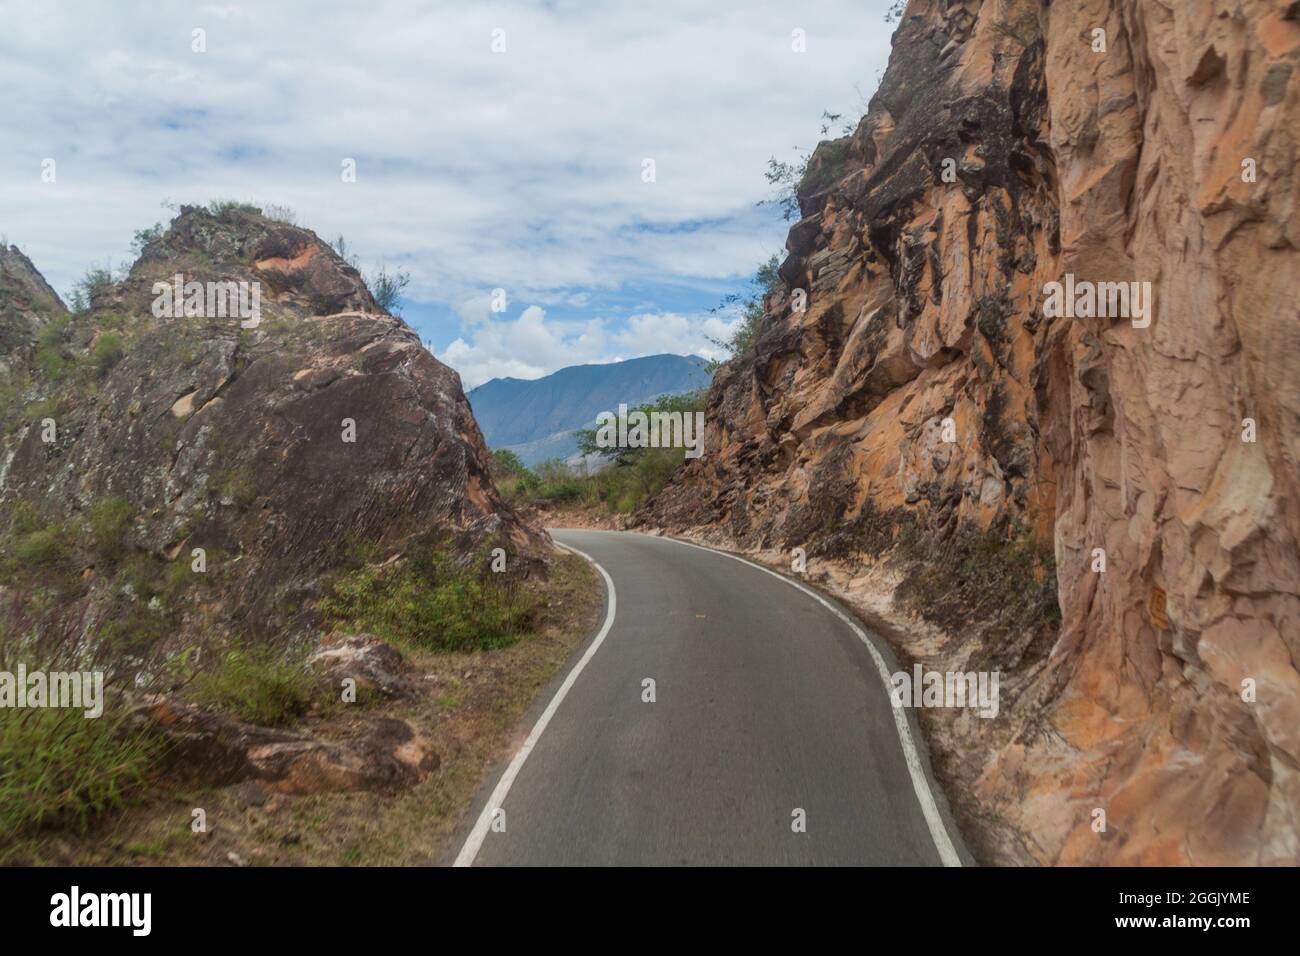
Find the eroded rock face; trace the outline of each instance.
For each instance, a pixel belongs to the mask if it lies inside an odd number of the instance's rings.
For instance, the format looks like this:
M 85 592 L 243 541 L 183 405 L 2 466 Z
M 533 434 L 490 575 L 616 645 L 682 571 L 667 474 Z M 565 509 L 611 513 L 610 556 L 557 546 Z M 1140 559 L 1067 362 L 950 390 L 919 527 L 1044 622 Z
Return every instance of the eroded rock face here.
M 48 284 L 28 258 L 16 246 L 0 247 L 0 375 L 8 374 L 13 366 L 28 356 L 37 332 L 48 320 L 66 314 L 66 308 L 58 295 Z
M 990 861 L 1082 863 L 1294 863 L 1300 860 L 1300 468 L 1300 337 L 1295 180 L 1300 19 L 1288 3 L 1136 0 L 911 0 L 882 84 L 853 137 L 818 148 L 800 196 L 802 211 L 755 349 L 720 370 L 710 394 L 705 454 L 636 517 L 643 524 L 722 537 L 751 548 L 801 548 L 849 573 L 888 555 L 910 571 L 894 601 L 949 634 L 916 654 L 928 664 L 1004 671 L 1001 721 L 936 717 L 932 731 L 963 794 L 970 840 Z M 1151 282 L 1150 316 L 1061 317 L 1046 309 L 1045 287 L 1071 274 L 1079 282 Z M 1106 810 L 1106 832 L 1094 832 L 1095 809 Z M 807 292 L 807 311 L 795 310 L 794 289 Z
M 541 560 L 546 538 L 526 526 L 497 492 L 488 474 L 488 454 L 456 374 L 423 347 L 413 329 L 378 306 L 357 271 L 309 231 L 267 219 L 247 207 L 211 212 L 187 207 L 162 236 L 149 244 L 124 281 L 96 291 L 89 314 L 72 317 L 63 348 L 66 370 L 57 381 L 34 367 L 26 400 L 41 399 L 57 426 L 57 440 L 48 442 L 36 416 L 9 426 L 0 455 L 0 503 L 26 502 L 80 520 L 105 499 L 126 501 L 131 518 L 124 545 L 163 562 L 189 565 L 195 548 L 202 548 L 222 588 L 204 599 L 246 637 L 274 633 L 286 618 L 320 597 L 322 577 L 367 546 L 429 531 L 445 536 L 456 554 L 468 562 L 489 546 L 503 546 L 519 559 L 511 567 L 524 574 Z M 257 283 L 260 317 L 170 315 L 160 297 L 178 273 L 186 283 Z M 90 582 L 104 579 L 112 569 L 93 565 L 84 572 Z M 120 359 L 107 345 L 120 343 Z

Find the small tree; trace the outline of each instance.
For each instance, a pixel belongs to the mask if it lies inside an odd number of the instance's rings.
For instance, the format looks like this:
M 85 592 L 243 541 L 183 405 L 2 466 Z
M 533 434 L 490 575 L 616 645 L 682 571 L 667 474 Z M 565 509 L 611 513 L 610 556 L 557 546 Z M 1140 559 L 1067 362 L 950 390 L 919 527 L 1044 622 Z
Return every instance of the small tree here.
M 339 256 L 343 259 L 346 264 L 359 271 L 359 259 L 348 244 L 343 236 L 339 235 L 330 245 Z
M 769 159 L 765 178 L 769 184 L 778 187 L 777 196 L 760 201 L 759 205 L 776 205 L 782 212 L 783 218 L 788 221 L 799 217 L 800 209 L 798 198 L 798 188 L 806 172 L 810 154 L 804 151 L 796 162 L 790 163 L 780 161 L 773 157 Z
M 713 345 L 726 350 L 731 357 L 739 356 L 748 350 L 756 339 L 760 329 L 764 312 L 764 299 L 781 281 L 779 274 L 780 259 L 775 253 L 758 268 L 747 292 L 728 295 L 719 305 L 710 311 L 714 313 L 739 305 L 741 321 L 726 339 L 709 338 Z
M 291 208 L 285 205 L 279 204 L 268 204 L 263 207 L 263 214 L 266 218 L 292 226 L 297 226 L 297 217 L 295 211 Z
M 493 478 L 522 475 L 527 469 L 519 456 L 513 451 L 506 449 L 496 449 L 491 452 L 490 470 Z
M 384 311 L 393 313 L 410 281 L 410 275 L 403 270 L 388 271 L 386 266 L 381 265 L 380 269 L 365 280 L 376 302 Z
M 807 177 L 810 163 L 817 149 L 810 151 L 800 147 L 794 147 L 798 157 L 795 162 L 782 162 L 771 156 L 765 176 L 768 183 L 779 188 L 775 197 L 760 201 L 759 205 L 777 205 L 786 221 L 798 218 L 801 214 L 799 192 Z M 823 110 L 820 131 L 823 137 L 831 133 L 832 128 L 843 118 L 843 114 Z M 856 125 L 847 121 L 839 129 L 839 137 L 849 136 L 855 131 Z M 826 146 L 827 141 L 823 139 L 818 148 Z
M 156 222 L 153 226 L 138 230 L 134 234 L 131 247 L 134 257 L 139 258 L 150 244 L 158 240 L 164 234 L 164 227 L 160 222 Z
M 75 283 L 69 297 L 69 303 L 73 312 L 82 313 L 90 309 L 94 298 L 110 290 L 115 281 L 111 266 L 103 267 L 94 267 L 87 271 L 83 277 Z
M 674 448 L 626 447 L 602 447 L 598 442 L 598 428 L 575 430 L 574 435 L 580 453 L 585 456 L 598 455 L 620 467 L 639 466 L 651 457 L 668 457 L 678 464 L 685 450 Z M 653 401 L 628 410 L 628 415 L 638 411 L 648 416 L 652 413 L 679 413 L 685 416 L 704 409 L 704 392 L 697 391 L 680 394 L 663 395 Z

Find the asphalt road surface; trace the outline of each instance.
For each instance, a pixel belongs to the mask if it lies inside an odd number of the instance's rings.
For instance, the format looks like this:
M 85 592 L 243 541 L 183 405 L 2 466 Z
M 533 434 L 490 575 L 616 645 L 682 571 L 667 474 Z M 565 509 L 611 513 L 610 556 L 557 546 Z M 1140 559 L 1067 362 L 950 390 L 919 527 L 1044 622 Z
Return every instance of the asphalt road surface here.
M 614 607 L 573 668 L 536 706 L 529 737 L 474 810 L 474 823 L 457 856 L 458 865 L 949 865 L 969 861 L 928 770 L 911 718 L 893 708 L 880 670 L 898 670 L 887 653 L 877 662 L 862 631 L 829 603 L 744 560 L 670 540 L 623 532 L 551 530 L 556 540 L 593 558 L 613 582 Z M 653 680 L 654 702 L 646 702 L 646 679 Z

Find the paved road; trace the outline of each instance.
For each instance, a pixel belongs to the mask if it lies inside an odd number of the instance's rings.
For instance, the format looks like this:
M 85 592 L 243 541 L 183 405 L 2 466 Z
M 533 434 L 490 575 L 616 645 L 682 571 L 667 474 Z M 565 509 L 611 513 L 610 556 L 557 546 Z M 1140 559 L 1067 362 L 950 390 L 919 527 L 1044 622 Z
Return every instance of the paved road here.
M 552 530 L 555 540 L 588 554 L 608 572 L 616 590 L 613 622 L 564 694 L 522 762 L 518 755 L 474 813 L 479 822 L 457 861 L 479 865 L 759 865 L 938 865 L 945 861 L 938 847 L 957 836 L 931 803 L 929 823 L 923 807 L 929 796 L 924 770 L 910 771 L 894 713 L 875 661 L 854 628 L 815 598 L 746 562 L 670 540 L 620 532 Z M 497 803 L 504 812 L 504 832 L 486 825 Z M 655 703 L 642 701 L 645 678 L 655 680 Z M 794 832 L 795 810 L 804 810 L 807 832 Z M 950 843 L 946 863 L 956 860 Z

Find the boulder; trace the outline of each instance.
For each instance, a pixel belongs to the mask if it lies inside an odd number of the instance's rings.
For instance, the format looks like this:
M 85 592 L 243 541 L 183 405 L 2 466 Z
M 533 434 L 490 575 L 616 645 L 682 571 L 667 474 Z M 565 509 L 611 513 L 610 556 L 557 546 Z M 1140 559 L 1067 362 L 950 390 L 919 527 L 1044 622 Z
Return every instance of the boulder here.
M 291 731 L 248 724 L 225 715 L 155 695 L 137 704 L 129 717 L 130 726 L 158 734 L 163 741 L 165 765 L 169 780 L 205 786 L 221 786 L 255 780 L 268 790 L 292 795 L 365 789 L 391 791 L 417 783 L 438 767 L 440 760 L 431 742 L 401 719 L 383 718 L 369 720 L 364 731 L 345 743 L 325 741 Z
M 325 636 L 308 658 L 308 664 L 314 668 L 331 687 L 339 688 L 343 679 L 355 679 L 358 690 L 374 692 L 389 698 L 409 696 L 415 687 L 404 674 L 406 667 L 402 654 L 395 648 L 371 634 L 350 635 L 335 631 Z

